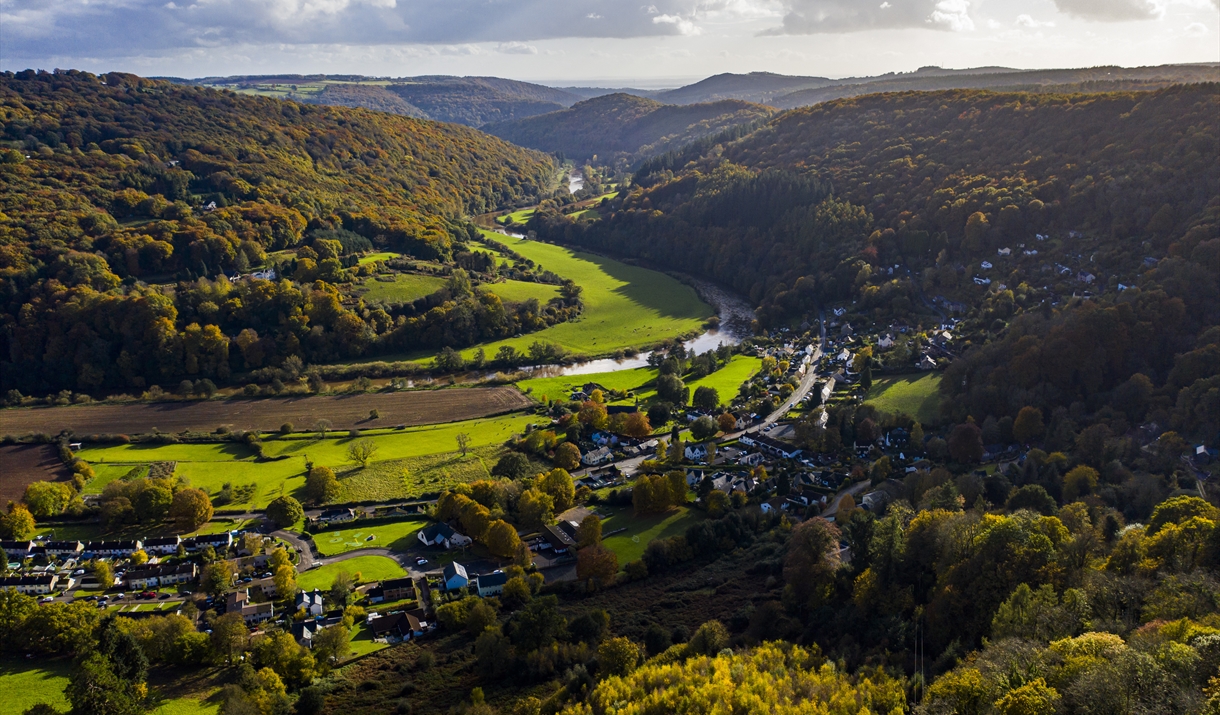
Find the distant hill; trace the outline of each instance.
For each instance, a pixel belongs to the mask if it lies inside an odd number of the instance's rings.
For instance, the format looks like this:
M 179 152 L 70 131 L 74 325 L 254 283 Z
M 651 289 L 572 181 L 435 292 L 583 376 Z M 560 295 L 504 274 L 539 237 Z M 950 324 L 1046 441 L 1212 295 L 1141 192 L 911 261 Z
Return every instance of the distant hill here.
M 430 118 L 428 113 L 408 102 L 396 94 L 388 91 L 382 86 L 371 84 L 327 84 L 310 103 L 334 106 L 357 107 L 424 119 Z
M 1191 83 L 1220 80 L 1220 66 L 1199 64 L 1128 68 L 1110 66 L 1078 69 L 1032 70 L 1025 71 L 1002 68 L 982 68 L 966 70 L 942 70 L 938 68 L 925 68 L 909 75 L 893 75 L 876 78 L 847 79 L 822 87 L 805 88 L 785 95 L 775 97 L 771 104 L 780 108 L 794 108 L 842 98 L 884 92 L 920 90 L 925 91 L 955 89 L 988 89 L 1000 91 L 1019 91 L 1086 92 L 1157 89 L 1174 83 Z
M 735 99 L 764 104 L 770 104 L 773 99 L 799 90 L 817 88 L 835 84 L 835 80 L 822 77 L 789 76 L 765 72 L 755 72 L 747 74 L 726 73 L 713 76 L 694 84 L 655 94 L 654 98 L 661 102 L 672 104 L 687 104 L 702 103 L 724 99 Z
M 676 106 L 626 94 L 618 93 L 579 102 L 570 108 L 548 114 L 483 127 L 484 131 L 522 146 L 562 154 L 568 158 L 584 161 L 596 156 L 605 163 L 617 156 L 631 160 L 661 153 L 733 126 L 767 118 L 774 112 L 770 108 L 737 100 Z

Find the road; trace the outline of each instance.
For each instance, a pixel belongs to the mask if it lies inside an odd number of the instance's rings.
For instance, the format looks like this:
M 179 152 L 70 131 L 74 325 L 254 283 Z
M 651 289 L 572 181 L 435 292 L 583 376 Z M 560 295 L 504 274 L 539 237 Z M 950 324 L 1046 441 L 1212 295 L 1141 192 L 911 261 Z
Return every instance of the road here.
M 870 481 L 862 481 L 853 485 L 846 490 L 839 493 L 835 497 L 822 512 L 821 517 L 827 517 L 836 514 L 843 498 L 850 494 L 854 496 L 867 489 L 870 485 Z

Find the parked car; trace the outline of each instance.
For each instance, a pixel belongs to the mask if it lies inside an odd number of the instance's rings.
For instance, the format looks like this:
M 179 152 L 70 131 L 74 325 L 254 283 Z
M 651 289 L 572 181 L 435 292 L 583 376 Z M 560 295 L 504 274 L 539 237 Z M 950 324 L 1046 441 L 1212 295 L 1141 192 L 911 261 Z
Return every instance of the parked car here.
M 420 566 L 426 565 L 428 562 L 427 558 L 419 557 L 416 559 L 416 563 L 419 567 Z
M 167 593 L 163 593 L 158 597 L 162 600 L 169 599 L 172 595 L 173 594 Z

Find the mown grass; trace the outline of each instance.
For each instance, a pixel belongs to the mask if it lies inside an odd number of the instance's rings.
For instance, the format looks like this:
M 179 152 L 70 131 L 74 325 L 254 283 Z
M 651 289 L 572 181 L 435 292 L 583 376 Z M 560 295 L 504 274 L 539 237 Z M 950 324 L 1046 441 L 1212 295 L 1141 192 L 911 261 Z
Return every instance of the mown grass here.
M 367 624 L 361 623 L 356 628 L 350 643 L 349 657 L 357 657 L 378 651 L 389 647 L 388 643 L 379 643 L 374 641 L 371 629 Z
M 905 375 L 879 379 L 875 381 L 866 398 L 865 403 L 873 405 L 879 410 L 895 414 L 904 413 L 910 415 L 924 424 L 936 424 L 939 419 L 940 394 L 938 389 L 943 375 L 937 371 L 919 374 Z
M 537 378 L 528 379 L 518 382 L 517 387 L 539 401 L 545 398 L 550 401 L 566 401 L 572 392 L 587 383 L 596 383 L 610 389 L 631 391 L 642 390 L 651 392 L 651 387 L 644 387 L 656 378 L 658 373 L 656 369 L 644 367 L 612 372 Z
M 298 577 L 298 585 L 302 590 L 329 589 L 338 573 L 344 572 L 355 578 L 356 574 L 360 575 L 361 582 L 366 583 L 402 577 L 406 575 L 406 571 L 396 562 L 386 556 L 361 556 L 309 570 Z
M 357 290 L 366 303 L 408 303 L 434 293 L 446 284 L 444 278 L 411 274 L 395 274 L 393 281 L 378 280 L 373 278 L 366 280 Z
M 429 522 L 423 520 L 409 520 L 360 528 L 331 530 L 314 534 L 313 539 L 318 551 L 324 556 L 330 556 L 364 548 L 386 548 L 396 551 L 405 551 L 411 547 L 420 544 L 415 534 Z M 372 541 L 368 540 L 368 536 L 373 536 Z
M 380 261 L 387 261 L 398 257 L 403 254 L 392 252 L 377 252 L 362 256 L 358 260 L 358 265 L 364 265 Z
M 5 694 L 0 704 L 0 712 L 11 713 L 21 713 L 38 704 L 47 704 L 61 711 L 68 710 L 69 704 L 63 690 L 67 686 L 72 663 L 67 660 L 44 660 L 37 663 L 18 663 L 10 661 L 0 661 L 0 693 Z
M 461 483 L 490 478 L 490 470 L 505 450 L 497 445 L 471 449 L 465 457 L 457 453 L 432 455 L 375 463 L 366 468 L 350 467 L 336 472 L 342 489 L 340 501 L 360 501 L 406 499 L 437 493 Z
M 701 513 L 687 507 L 681 507 L 665 514 L 642 516 L 636 516 L 631 507 L 624 507 L 602 521 L 603 534 L 624 527 L 627 531 L 604 538 L 603 544 L 618 556 L 620 567 L 631 561 L 641 558 L 648 543 L 654 540 L 681 534 L 690 526 L 704 517 Z
M 554 285 L 525 281 L 508 280 L 500 283 L 484 284 L 482 288 L 500 297 L 503 301 L 514 302 L 524 302 L 532 297 L 544 305 L 553 298 L 559 295 L 559 288 Z

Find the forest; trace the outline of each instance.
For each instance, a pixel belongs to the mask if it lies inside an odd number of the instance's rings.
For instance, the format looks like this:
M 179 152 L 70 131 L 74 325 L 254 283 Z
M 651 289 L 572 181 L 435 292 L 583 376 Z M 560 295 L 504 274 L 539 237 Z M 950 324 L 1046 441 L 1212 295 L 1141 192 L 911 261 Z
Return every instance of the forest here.
M 376 336 L 400 328 L 399 348 L 420 331 L 381 311 L 345 301 L 334 285 L 354 244 L 320 257 L 316 251 L 334 232 L 363 241 L 363 245 L 451 263 L 473 233 L 462 217 L 535 199 L 549 192 L 557 167 L 552 159 L 464 127 L 362 110 L 304 105 L 116 74 L 26 72 L 0 76 L 0 118 L 5 146 L 0 167 L 0 298 L 3 302 L 3 388 L 34 392 L 146 386 L 178 377 L 217 378 L 261 362 L 277 364 L 290 355 L 314 362 L 361 354 Z M 226 276 L 268 263 L 268 253 L 304 247 L 319 268 L 307 283 L 246 279 L 232 286 Z M 258 361 L 229 364 L 230 343 L 241 335 L 246 343 L 260 343 Z

